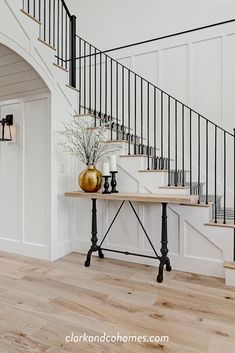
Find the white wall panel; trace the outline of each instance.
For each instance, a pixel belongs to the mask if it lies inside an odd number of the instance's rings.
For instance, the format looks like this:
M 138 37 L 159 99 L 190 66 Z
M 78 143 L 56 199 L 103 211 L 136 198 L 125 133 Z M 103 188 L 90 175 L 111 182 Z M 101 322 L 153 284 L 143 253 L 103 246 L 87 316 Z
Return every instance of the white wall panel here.
M 0 149 L 0 246 L 7 250 L 26 254 L 29 245 L 36 257 L 38 246 L 48 247 L 50 240 L 50 199 L 49 194 L 50 190 L 49 151 L 49 131 L 50 126 L 48 116 L 49 101 L 48 97 L 42 98 L 36 98 L 18 101 L 16 103 L 9 101 L 0 105 L 0 114 L 2 118 L 8 114 L 13 114 L 14 122 L 12 142 L 1 142 Z
M 9 240 L 19 241 L 22 240 L 22 226 L 23 222 L 22 201 L 22 156 L 21 151 L 22 141 L 21 128 L 22 124 L 21 103 L 3 106 L 0 107 L 0 116 L 3 117 L 9 114 L 14 114 L 14 123 L 18 130 L 17 143 L 0 143 L 0 225 L 1 223 L 0 232 L 0 237 Z
M 152 52 L 148 52 L 140 54 L 134 55 L 133 58 L 133 67 L 135 71 L 135 72 L 139 73 L 145 78 L 152 83 L 156 85 L 157 85 L 158 81 L 158 54 L 157 50 Z
M 162 50 L 162 54 L 161 61 L 162 59 L 161 84 L 161 88 L 167 92 L 171 92 L 172 95 L 186 102 L 188 101 L 188 45 L 181 45 L 183 46 L 178 46 L 167 48 Z
M 189 224 L 185 221 L 185 256 L 193 258 L 197 257 L 202 259 L 218 261 L 222 261 L 223 259 L 223 255 L 221 250 L 214 244 L 201 234 Z M 197 250 L 200 249 L 200 252 Z
M 48 229 L 49 201 L 48 194 L 50 186 L 49 179 L 49 154 L 50 152 L 48 146 L 49 142 L 48 135 L 49 128 L 48 109 L 48 104 L 47 99 L 37 99 L 25 103 L 24 140 L 24 149 L 25 153 L 24 160 L 24 181 L 25 203 L 25 229 L 24 240 L 31 243 L 46 245 L 48 242 Z
M 224 127 L 228 129 L 235 128 L 235 108 L 234 99 L 232 99 L 234 95 L 235 89 L 235 63 L 234 59 L 235 47 L 235 33 L 232 33 L 224 37 L 224 63 L 225 67 L 224 74 L 225 81 L 224 100 L 225 108 L 223 120 Z
M 179 0 L 175 1 L 171 0 L 137 0 L 127 0 L 104 0 L 97 2 L 97 0 L 67 0 L 67 4 L 72 13 L 79 16 L 78 29 L 80 35 L 101 49 L 106 49 L 143 40 L 181 31 L 192 28 L 230 19 L 235 10 L 234 0 Z
M 218 124 L 221 125 L 222 121 L 222 74 L 223 76 L 222 67 L 222 38 L 220 37 L 196 42 L 192 44 L 192 94 L 192 105 L 203 115 L 211 119 Z

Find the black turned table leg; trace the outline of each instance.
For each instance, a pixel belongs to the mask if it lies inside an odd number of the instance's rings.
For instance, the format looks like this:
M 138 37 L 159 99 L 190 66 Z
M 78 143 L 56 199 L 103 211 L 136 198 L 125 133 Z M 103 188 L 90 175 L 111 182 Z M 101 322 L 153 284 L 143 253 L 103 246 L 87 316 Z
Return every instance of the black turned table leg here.
M 160 261 L 159 268 L 159 272 L 157 278 L 157 282 L 161 283 L 163 280 L 163 273 L 164 265 L 166 265 L 166 269 L 167 271 L 171 271 L 170 259 L 168 258 L 167 253 L 168 255 L 168 250 L 167 246 L 168 242 L 167 227 L 167 203 L 162 203 L 162 226 L 161 243 L 162 245 L 160 250 L 162 255 L 159 259 Z
M 104 256 L 101 249 L 100 248 L 97 244 L 98 240 L 97 235 L 97 212 L 96 203 L 97 199 L 92 199 L 92 229 L 91 234 L 92 232 L 92 236 L 91 240 L 92 244 L 87 254 L 87 257 L 85 262 L 85 266 L 88 267 L 90 266 L 91 257 L 92 253 L 98 251 L 98 253 L 100 258 L 104 258 Z

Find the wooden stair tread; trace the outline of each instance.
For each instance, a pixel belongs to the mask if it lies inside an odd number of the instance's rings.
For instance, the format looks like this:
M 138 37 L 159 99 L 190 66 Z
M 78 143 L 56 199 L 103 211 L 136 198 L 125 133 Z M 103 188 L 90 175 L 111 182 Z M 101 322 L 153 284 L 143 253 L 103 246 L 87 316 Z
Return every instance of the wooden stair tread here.
M 64 68 L 60 65 L 55 63 L 52 64 L 55 66 L 55 67 L 60 69 L 67 73 L 69 72 L 69 70 Z
M 204 208 L 208 208 L 212 206 L 213 204 L 212 202 L 208 202 L 208 204 L 200 202 L 200 205 L 199 203 L 195 204 L 190 204 L 192 205 L 187 204 L 183 204 L 183 203 L 180 205 L 185 206 L 200 207 Z
M 118 156 L 121 158 L 136 157 L 143 157 L 148 158 L 148 155 L 146 154 L 134 154 L 128 155 L 128 154 L 126 155 L 122 155 Z M 155 158 L 154 156 L 150 155 L 149 158 Z M 159 150 L 159 148 L 156 149 Z
M 172 185 L 170 186 L 159 186 L 160 189 L 188 189 L 191 187 L 189 186 L 184 186 L 180 185 L 176 186 Z
M 41 25 L 41 22 L 33 16 L 24 10 L 22 8 L 20 11 L 25 15 L 29 17 L 30 19 L 35 21 L 36 22 L 40 25 Z
M 224 263 L 224 268 L 234 269 L 235 271 L 235 260 L 234 262 L 230 262 L 226 261 Z
M 73 90 L 77 92 L 80 92 L 78 89 L 68 84 L 66 84 L 66 87 Z
M 144 173 L 159 172 L 163 172 L 161 171 L 165 172 L 169 172 L 169 170 L 167 169 L 148 169 L 150 170 L 144 169 L 146 170 L 139 170 L 139 172 Z M 161 186 L 161 188 L 169 188 L 169 186 Z M 174 171 L 175 170 L 170 170 L 170 173 L 173 173 Z M 190 171 L 186 171 L 184 172 L 188 172 Z M 180 170 L 179 172 L 181 172 Z
M 45 41 L 40 38 L 38 38 L 38 41 L 45 45 L 51 49 L 55 51 L 56 51 L 56 48 L 51 45 Z
M 164 172 L 168 172 L 168 170 L 166 169 L 151 169 L 149 170 L 140 170 L 137 172 L 143 173 L 147 173 L 145 172 L 149 173 Z
M 120 139 L 116 140 L 118 139 L 114 139 L 112 140 L 106 140 L 107 143 L 125 143 L 129 144 L 130 143 L 130 145 L 135 145 L 135 142 L 132 141 L 128 142 L 130 141 Z
M 214 219 L 213 219 L 207 223 L 204 224 L 208 226 L 221 227 L 234 229 L 235 227 L 234 222 L 230 220 L 226 220 L 226 224 L 223 223 L 223 219 L 218 219 L 216 224 L 214 221 Z

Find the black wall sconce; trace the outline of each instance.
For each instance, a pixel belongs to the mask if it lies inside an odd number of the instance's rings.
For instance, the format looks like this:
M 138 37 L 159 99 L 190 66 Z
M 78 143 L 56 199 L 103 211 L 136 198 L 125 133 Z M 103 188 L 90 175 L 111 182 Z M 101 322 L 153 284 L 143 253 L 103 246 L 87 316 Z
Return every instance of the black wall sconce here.
M 12 141 L 12 137 L 11 126 L 13 126 L 13 115 L 6 115 L 6 117 L 1 120 L 0 119 L 1 129 L 0 141 Z

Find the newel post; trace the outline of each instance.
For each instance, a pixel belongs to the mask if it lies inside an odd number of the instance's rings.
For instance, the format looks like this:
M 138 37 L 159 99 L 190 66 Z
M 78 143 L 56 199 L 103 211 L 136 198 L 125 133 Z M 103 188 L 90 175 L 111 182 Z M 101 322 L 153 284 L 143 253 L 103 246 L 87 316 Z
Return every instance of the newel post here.
M 76 85 L 76 20 L 77 20 L 76 16 L 72 15 L 70 19 L 70 56 L 69 75 L 69 83 L 71 87 L 77 88 Z

